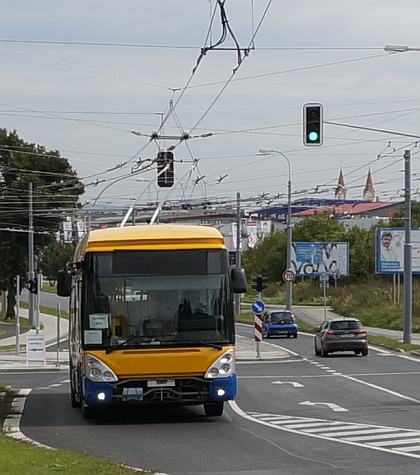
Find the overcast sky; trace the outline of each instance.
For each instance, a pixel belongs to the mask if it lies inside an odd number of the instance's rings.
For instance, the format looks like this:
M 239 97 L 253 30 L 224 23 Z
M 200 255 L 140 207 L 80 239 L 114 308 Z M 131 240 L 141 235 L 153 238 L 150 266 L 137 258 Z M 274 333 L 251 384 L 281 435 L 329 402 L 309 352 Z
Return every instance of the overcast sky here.
M 342 167 L 349 199 L 361 199 L 370 166 L 376 191 L 380 201 L 400 200 L 404 182 L 403 150 L 412 150 L 413 198 L 418 199 L 419 149 L 414 138 L 347 127 L 343 125 L 386 130 L 414 136 L 420 134 L 420 51 L 389 54 L 383 48 L 389 44 L 419 48 L 420 0 L 225 0 L 224 5 L 229 28 L 225 40 L 215 49 L 208 50 L 198 62 L 202 48 L 216 44 L 222 35 L 220 13 L 214 0 L 71 0 L 2 0 L 0 10 L 0 127 L 16 131 L 23 140 L 60 151 L 87 186 L 83 201 L 92 201 L 100 195 L 100 201 L 124 205 L 156 199 L 157 189 L 155 181 L 156 169 L 140 172 L 162 148 L 174 146 L 176 180 L 180 183 L 172 189 L 160 189 L 160 199 L 203 198 L 236 199 L 237 192 L 251 206 L 262 192 L 285 201 L 288 175 L 287 160 L 281 155 L 261 156 L 257 153 L 262 146 L 284 152 L 291 164 L 293 199 L 317 196 L 331 199 Z M 304 147 L 302 139 L 303 104 L 320 101 L 324 106 L 324 146 Z M 170 139 L 149 140 L 154 131 Z M 190 134 L 189 140 L 181 142 L 177 139 L 184 133 Z M 197 169 L 191 169 L 193 159 L 198 159 Z

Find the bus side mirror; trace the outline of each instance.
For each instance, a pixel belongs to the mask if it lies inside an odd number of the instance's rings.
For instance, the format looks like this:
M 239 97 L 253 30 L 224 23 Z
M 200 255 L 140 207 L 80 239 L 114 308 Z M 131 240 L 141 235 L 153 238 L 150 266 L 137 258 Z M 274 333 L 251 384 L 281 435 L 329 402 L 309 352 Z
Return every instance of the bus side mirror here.
M 234 293 L 246 293 L 247 288 L 246 285 L 246 277 L 245 272 L 243 268 L 233 267 L 231 270 L 231 276 L 232 288 Z
M 57 295 L 63 297 L 69 297 L 71 292 L 71 273 L 66 270 L 59 270 L 57 276 Z

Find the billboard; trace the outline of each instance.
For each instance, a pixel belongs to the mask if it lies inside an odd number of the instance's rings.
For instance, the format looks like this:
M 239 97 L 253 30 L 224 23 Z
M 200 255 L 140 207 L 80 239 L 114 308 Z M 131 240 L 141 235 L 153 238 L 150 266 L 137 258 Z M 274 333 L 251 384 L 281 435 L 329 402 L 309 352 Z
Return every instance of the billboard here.
M 294 242 L 292 245 L 292 268 L 295 272 L 297 276 L 317 276 L 325 274 L 331 275 L 336 277 L 349 275 L 349 242 Z
M 376 274 L 402 274 L 404 271 L 404 256 L 405 234 L 404 228 L 377 228 L 376 233 L 376 248 L 375 252 L 376 258 Z M 418 274 L 420 273 L 420 228 L 412 228 L 411 233 L 412 272 Z

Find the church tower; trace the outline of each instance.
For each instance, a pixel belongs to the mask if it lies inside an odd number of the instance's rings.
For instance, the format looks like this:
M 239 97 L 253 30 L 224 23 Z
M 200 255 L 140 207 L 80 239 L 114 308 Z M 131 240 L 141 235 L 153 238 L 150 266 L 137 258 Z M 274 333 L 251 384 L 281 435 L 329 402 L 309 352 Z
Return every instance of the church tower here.
M 363 193 L 363 200 L 374 202 L 376 197 L 375 188 L 374 190 L 370 167 L 367 175 L 366 184 Z
M 338 184 L 335 191 L 335 199 L 340 200 L 345 200 L 347 196 L 347 190 L 344 183 L 344 179 L 342 169 L 340 169 L 339 179 L 338 180 Z

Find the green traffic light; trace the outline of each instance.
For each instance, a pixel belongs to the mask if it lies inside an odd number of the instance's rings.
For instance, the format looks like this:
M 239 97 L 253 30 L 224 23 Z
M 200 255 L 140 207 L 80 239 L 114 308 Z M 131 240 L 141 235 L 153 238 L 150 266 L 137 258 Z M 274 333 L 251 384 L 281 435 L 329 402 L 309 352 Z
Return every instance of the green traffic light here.
M 316 132 L 313 131 L 309 133 L 308 137 L 309 141 L 314 142 L 316 142 L 318 140 L 319 136 L 320 135 Z

